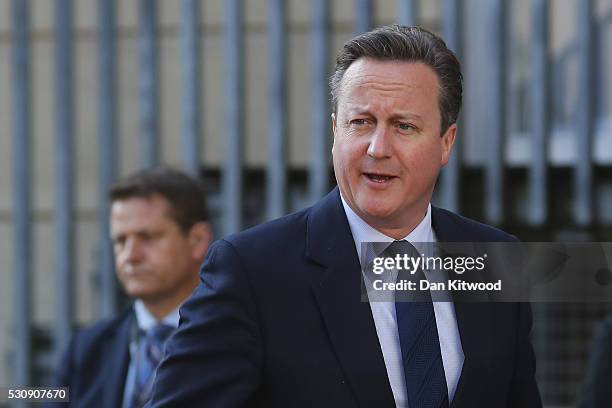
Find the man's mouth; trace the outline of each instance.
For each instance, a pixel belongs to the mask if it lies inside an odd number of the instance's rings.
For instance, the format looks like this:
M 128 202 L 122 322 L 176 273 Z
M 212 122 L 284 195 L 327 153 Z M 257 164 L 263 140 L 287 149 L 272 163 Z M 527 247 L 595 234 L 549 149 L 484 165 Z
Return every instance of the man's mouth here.
M 396 177 L 394 176 L 382 174 L 366 173 L 363 174 L 370 180 L 376 183 L 384 183 L 389 181 L 394 178 Z
M 145 275 L 148 273 L 147 269 L 143 268 L 139 268 L 129 267 L 124 269 L 123 270 L 123 274 L 128 277 Z

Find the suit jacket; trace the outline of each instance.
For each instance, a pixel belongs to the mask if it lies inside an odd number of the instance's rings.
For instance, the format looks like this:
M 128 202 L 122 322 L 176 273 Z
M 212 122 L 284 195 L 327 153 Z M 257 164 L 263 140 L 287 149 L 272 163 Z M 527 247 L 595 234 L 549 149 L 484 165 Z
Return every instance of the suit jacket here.
M 595 334 L 593 345 L 586 373 L 582 391 L 581 400 L 579 406 L 582 408 L 598 408 L 610 406 L 612 398 L 612 316 L 606 319 L 598 328 Z
M 131 307 L 115 318 L 110 320 L 100 322 L 89 328 L 84 329 L 76 333 L 72 338 L 68 348 L 62 358 L 54 384 L 56 386 L 69 386 L 70 407 L 121 407 L 129 362 L 129 345 L 131 338 L 132 327 L 135 322 L 135 316 Z M 65 404 L 51 405 L 65 407 Z
M 355 246 L 337 188 L 331 193 L 312 207 L 216 242 L 210 249 L 201 272 L 202 283 L 181 309 L 181 322 L 177 332 L 166 346 L 166 356 L 159 369 L 154 387 L 153 406 L 158 407 L 395 407 L 394 400 L 369 304 L 360 300 L 361 270 Z M 528 304 L 457 304 L 455 308 L 465 360 L 452 408 L 495 407 L 540 407 L 541 403 L 534 378 L 535 364 L 533 351 L 528 337 L 531 324 L 531 314 Z M 437 208 L 432 208 L 432 224 L 439 241 L 506 241 L 516 239 L 500 231 Z

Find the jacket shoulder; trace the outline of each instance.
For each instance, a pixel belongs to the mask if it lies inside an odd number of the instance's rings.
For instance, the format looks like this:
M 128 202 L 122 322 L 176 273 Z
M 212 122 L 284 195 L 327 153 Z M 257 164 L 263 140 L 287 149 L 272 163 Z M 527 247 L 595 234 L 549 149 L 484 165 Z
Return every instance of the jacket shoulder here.
M 295 244 L 303 240 L 305 235 L 307 218 L 311 210 L 311 206 L 294 213 L 257 225 L 235 234 L 225 237 L 224 240 L 236 248 L 243 249 L 263 250 L 266 248 L 274 248 L 277 250 L 285 244 Z
M 515 236 L 490 225 L 482 223 L 444 209 L 432 206 L 432 221 L 433 227 L 440 241 L 455 241 L 478 242 L 516 242 L 520 240 Z
M 105 360 L 112 358 L 105 351 L 108 344 L 113 341 L 118 330 L 128 324 L 133 316 L 132 309 L 130 308 L 113 318 L 101 321 L 78 331 L 71 336 L 70 343 L 65 347 L 52 381 L 55 386 L 67 386 L 74 387 L 71 391 L 71 398 L 87 389 L 95 380 Z M 126 342 L 130 340 L 126 338 Z
M 117 329 L 129 319 L 133 317 L 132 307 L 129 307 L 118 315 L 111 318 L 102 320 L 90 326 L 78 330 L 73 337 L 73 342 L 76 348 L 82 350 L 87 350 L 93 347 L 101 341 L 114 334 Z

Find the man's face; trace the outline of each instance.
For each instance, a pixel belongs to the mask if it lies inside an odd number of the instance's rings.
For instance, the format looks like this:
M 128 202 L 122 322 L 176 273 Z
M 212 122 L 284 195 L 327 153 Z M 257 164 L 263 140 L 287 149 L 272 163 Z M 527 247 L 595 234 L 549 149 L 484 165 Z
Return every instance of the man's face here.
M 351 208 L 369 224 L 390 236 L 404 237 L 422 220 L 431 197 L 440 168 L 447 163 L 456 132 L 456 125 L 451 125 L 441 138 L 440 134 L 441 118 L 438 105 L 439 82 L 434 70 L 421 63 L 390 61 L 379 61 L 363 58 L 354 62 L 346 71 L 342 81 L 336 114 L 332 115 L 334 142 L 332 151 L 334 168 L 337 181 L 343 196 Z
M 178 294 L 190 293 L 198 282 L 198 268 L 203 258 L 207 242 L 202 246 L 201 237 L 195 236 L 196 227 L 187 234 L 183 233 L 174 220 L 170 218 L 167 200 L 159 195 L 154 195 L 149 198 L 129 198 L 112 203 L 110 225 L 115 257 L 117 275 L 126 292 L 130 296 L 153 302 L 169 298 L 176 298 Z

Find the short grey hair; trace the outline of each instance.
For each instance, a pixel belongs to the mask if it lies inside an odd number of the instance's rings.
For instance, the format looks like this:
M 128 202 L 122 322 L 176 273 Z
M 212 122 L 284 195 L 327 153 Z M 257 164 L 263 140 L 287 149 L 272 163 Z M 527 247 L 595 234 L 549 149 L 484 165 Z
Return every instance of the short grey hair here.
M 332 110 L 336 112 L 344 74 L 351 64 L 361 58 L 369 58 L 381 61 L 393 61 L 420 62 L 430 67 L 438 77 L 440 85 L 438 103 L 441 116 L 441 135 L 445 133 L 449 126 L 456 122 L 462 103 L 462 77 L 460 64 L 454 53 L 448 48 L 443 40 L 434 34 L 420 27 L 410 27 L 395 24 L 378 28 L 372 31 L 361 34 L 346 42 L 336 58 L 336 67 L 330 79 Z

